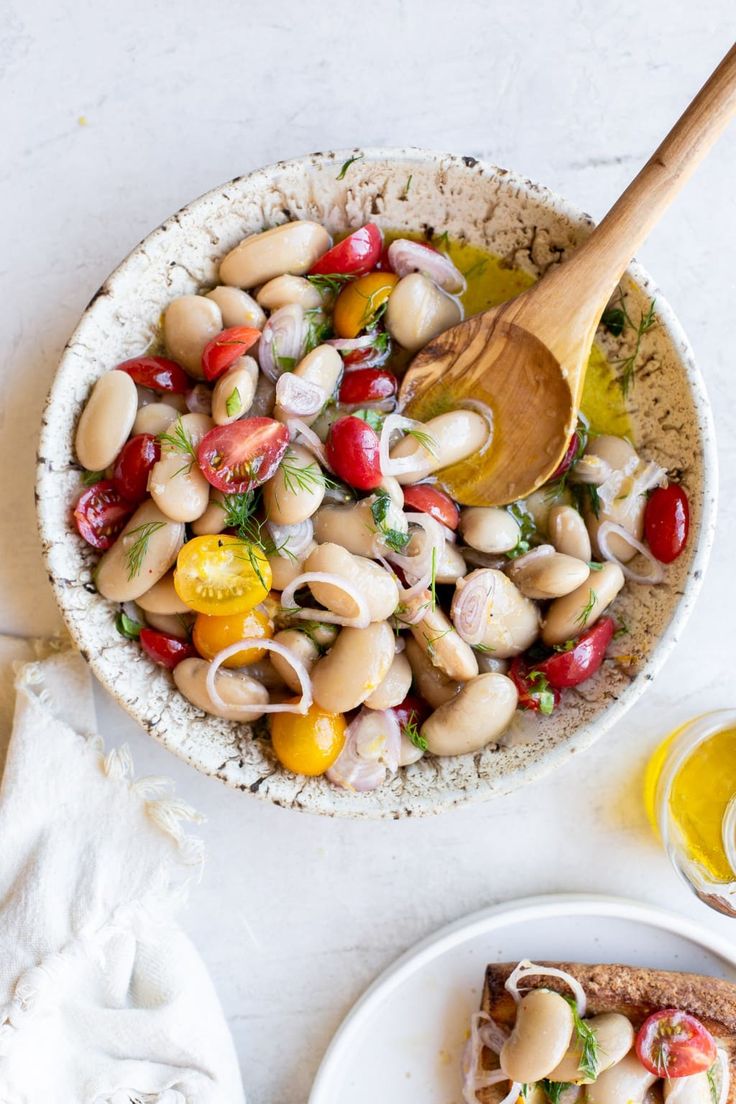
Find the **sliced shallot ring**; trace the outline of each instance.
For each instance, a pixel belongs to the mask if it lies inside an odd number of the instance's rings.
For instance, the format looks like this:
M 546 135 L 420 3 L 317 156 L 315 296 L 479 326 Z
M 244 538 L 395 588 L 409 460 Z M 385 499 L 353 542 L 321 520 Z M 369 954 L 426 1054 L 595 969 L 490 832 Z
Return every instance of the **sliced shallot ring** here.
M 440 562 L 444 550 L 445 540 L 442 525 L 428 514 L 411 512 L 405 514 L 407 521 L 421 527 L 427 539 L 420 553 L 414 556 L 405 556 L 399 553 L 390 553 L 390 561 L 401 569 L 407 577 L 415 580 L 407 587 L 400 587 L 400 597 L 404 600 L 409 599 L 426 590 L 431 583 L 434 562 L 435 571 Z
M 584 1019 L 587 1006 L 587 998 L 584 990 L 579 981 L 570 974 L 557 968 L 544 966 L 533 963 L 529 960 L 521 960 L 506 980 L 505 987 L 517 1005 L 521 1002 L 522 996 L 519 992 L 518 982 L 529 976 L 546 976 L 555 977 L 564 981 L 572 991 L 574 995 L 579 1016 Z
M 400 278 L 417 271 L 428 277 L 438 286 L 450 294 L 461 294 L 466 288 L 466 279 L 448 256 L 421 243 L 408 239 L 395 239 L 388 248 L 388 258 L 393 270 Z
M 394 458 L 390 458 L 391 434 L 396 430 L 411 430 L 416 429 L 423 430 L 424 423 L 398 414 L 389 414 L 384 421 L 380 437 L 379 452 L 381 472 L 385 476 L 409 475 L 424 471 L 425 463 L 416 455 Z
M 295 365 L 302 359 L 306 336 L 307 326 L 303 309 L 300 304 L 292 303 L 279 308 L 271 314 L 262 331 L 258 348 L 258 357 L 260 368 L 274 383 L 285 370 L 279 366 L 278 360 L 289 359 Z
M 324 343 L 333 347 L 339 352 L 349 352 L 361 350 L 370 347 L 373 343 L 375 339 L 375 335 L 371 334 L 367 334 L 351 339 L 343 338 L 329 339 Z
M 280 525 L 269 521 L 268 526 L 278 555 L 285 559 L 292 559 L 297 558 L 310 547 L 314 538 L 314 527 L 311 517 L 297 523 Z
M 487 608 L 495 587 L 495 575 L 490 575 L 490 582 L 485 581 L 484 574 L 478 573 L 468 582 L 463 579 L 457 581 L 451 607 L 451 620 L 459 636 L 472 647 L 481 643 L 488 627 Z
M 285 646 L 270 639 L 256 638 L 245 638 L 216 653 L 210 663 L 206 678 L 206 689 L 211 700 L 219 709 L 228 709 L 228 704 L 220 696 L 216 687 L 216 675 L 223 662 L 240 651 L 250 648 L 272 651 L 280 655 L 291 666 L 298 678 L 302 693 L 301 699 L 295 703 L 279 703 L 256 706 L 261 713 L 289 713 L 306 714 L 313 703 L 312 681 L 303 663 Z
M 327 461 L 326 450 L 324 444 L 314 430 L 299 419 L 289 418 L 286 424 L 293 441 L 298 435 L 302 438 L 301 444 L 314 455 L 322 467 L 331 472 L 333 470 Z
M 664 578 L 664 570 L 661 564 L 657 561 L 648 548 L 639 541 L 623 526 L 617 523 L 606 521 L 600 525 L 597 536 L 598 544 L 601 554 L 606 561 L 617 564 L 630 582 L 654 585 L 661 583 Z M 609 537 L 615 534 L 642 556 L 651 566 L 651 571 L 647 574 L 642 574 L 634 570 L 626 563 L 619 560 L 610 548 Z
M 716 1053 L 716 1060 L 720 1068 L 720 1083 L 718 1087 L 719 1091 L 718 1098 L 715 1104 L 727 1104 L 730 1096 L 730 1084 L 731 1080 L 730 1071 L 730 1062 L 726 1051 L 722 1048 L 718 1047 Z
M 327 393 L 324 388 L 319 385 L 297 376 L 292 372 L 286 372 L 278 378 L 276 385 L 276 405 L 289 417 L 308 417 L 319 413 L 327 401 Z
M 393 710 L 372 710 L 364 706 L 350 724 L 346 732 L 345 742 L 339 756 L 326 773 L 328 780 L 339 787 L 357 792 L 365 792 L 375 789 L 385 781 L 387 771 L 393 775 L 399 767 L 401 744 L 401 733 L 398 720 Z M 378 733 L 365 738 L 365 730 L 377 729 Z
M 283 591 L 281 597 L 282 608 L 293 612 L 293 616 L 299 619 L 314 620 L 344 627 L 367 628 L 370 624 L 370 612 L 365 598 L 355 586 L 337 574 L 325 572 L 306 572 L 297 576 Z M 294 597 L 297 590 L 311 581 L 335 586 L 349 596 L 357 604 L 358 612 L 355 617 L 346 617 L 321 608 L 298 607 L 294 603 Z

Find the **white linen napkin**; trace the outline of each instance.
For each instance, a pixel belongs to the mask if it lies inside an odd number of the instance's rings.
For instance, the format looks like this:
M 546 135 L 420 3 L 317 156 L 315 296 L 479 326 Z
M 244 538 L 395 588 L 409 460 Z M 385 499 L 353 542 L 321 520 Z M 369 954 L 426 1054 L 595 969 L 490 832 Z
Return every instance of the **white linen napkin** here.
M 0 794 L 0 1104 L 242 1104 L 243 1094 L 234 1049 L 214 990 L 201 959 L 173 918 L 202 862 L 202 844 L 186 835 L 184 823 L 199 819 L 191 808 L 171 795 L 166 778 L 134 779 L 129 751 L 124 747 L 105 753 L 96 728 L 90 675 L 80 656 L 66 650 L 19 668 L 14 722 Z M 2 767 L 4 717 L 9 704 L 8 673 L 11 658 L 25 660 L 34 652 L 28 643 L 1 638 L 0 643 L 0 771 Z

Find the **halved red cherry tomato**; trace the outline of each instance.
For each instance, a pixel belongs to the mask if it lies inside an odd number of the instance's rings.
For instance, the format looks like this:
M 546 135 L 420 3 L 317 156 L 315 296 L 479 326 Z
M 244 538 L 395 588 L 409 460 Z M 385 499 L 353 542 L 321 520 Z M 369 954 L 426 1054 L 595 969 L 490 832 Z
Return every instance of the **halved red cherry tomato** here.
M 393 397 L 397 390 L 397 380 L 395 375 L 390 371 L 373 368 L 351 370 L 344 375 L 340 386 L 338 398 L 340 403 L 348 405 L 364 405 L 370 403 L 380 402 Z
M 218 379 L 222 375 L 259 340 L 261 334 L 259 330 L 252 327 L 231 327 L 222 331 L 205 346 L 202 355 L 202 368 L 205 378 L 210 381 Z
M 459 510 L 455 503 L 447 494 L 430 484 L 418 484 L 404 487 L 404 499 L 405 507 L 428 514 L 447 527 L 452 530 L 456 530 L 459 523 Z
M 577 639 L 570 650 L 557 652 L 545 660 L 534 665 L 534 670 L 541 671 L 551 686 L 560 689 L 579 685 L 593 675 L 600 667 L 605 657 L 606 650 L 614 634 L 615 624 L 612 618 L 601 618 L 597 623 Z
M 387 244 L 383 249 L 377 262 L 376 263 L 375 268 L 379 271 L 392 273 L 394 271 L 389 258 L 388 253 L 389 246 Z
M 141 629 L 139 636 L 140 644 L 146 654 L 157 664 L 170 670 L 176 667 L 182 660 L 196 656 L 197 652 L 189 640 L 179 638 L 151 628 L 146 627 Z
M 113 473 L 113 482 L 124 499 L 136 506 L 146 497 L 150 471 L 160 457 L 160 444 L 156 437 L 150 434 L 138 434 L 127 441 L 115 462 Z
M 550 480 L 554 480 L 560 477 L 567 472 L 572 465 L 578 451 L 580 443 L 580 439 L 577 432 L 573 432 L 564 455 L 562 459 L 550 478 Z
M 392 351 L 392 343 L 388 332 L 373 332 L 373 343 L 365 347 L 342 353 L 344 366 L 352 370 L 362 368 L 377 368 L 384 364 L 390 356 Z
M 243 419 L 227 425 L 216 426 L 202 437 L 197 453 L 198 463 L 205 477 L 212 486 L 226 493 L 241 493 L 256 488 L 273 476 L 289 444 L 289 431 L 284 425 L 269 417 L 256 417 Z
M 670 484 L 666 487 L 656 488 L 649 497 L 645 508 L 644 528 L 646 540 L 652 553 L 658 561 L 668 564 L 675 560 L 683 551 L 687 541 L 689 526 L 689 504 L 687 496 L 682 487 L 676 484 Z
M 330 428 L 326 444 L 326 453 L 328 462 L 340 479 L 359 490 L 372 490 L 381 482 L 382 476 L 380 462 L 380 444 L 378 434 L 365 422 L 359 418 L 349 415 L 336 420 Z
M 191 388 L 192 381 L 183 368 L 177 363 L 167 358 L 159 356 L 144 356 L 131 359 L 117 365 L 117 370 L 125 371 L 133 379 L 135 383 L 155 391 L 182 394 Z
M 559 689 L 550 685 L 543 673 L 536 670 L 521 656 L 515 656 L 511 663 L 509 675 L 518 690 L 518 708 L 550 715 L 559 703 L 561 695 Z
M 428 703 L 422 698 L 414 694 L 408 694 L 401 703 L 391 709 L 397 719 L 402 730 L 409 726 L 419 728 L 423 722 L 427 719 L 432 711 Z
M 336 274 L 357 276 L 369 272 L 374 266 L 381 254 L 382 246 L 382 237 L 380 229 L 374 224 L 369 222 L 329 250 L 311 268 L 310 275 L 325 275 Z
M 344 286 L 336 301 L 333 314 L 333 326 L 338 337 L 351 339 L 356 337 L 374 321 L 377 313 L 390 296 L 399 279 L 396 274 L 373 271 Z
M 84 492 L 79 499 L 74 510 L 74 517 L 77 529 L 85 541 L 96 549 L 103 550 L 110 548 L 134 510 L 134 505 L 124 500 L 113 482 L 109 480 L 104 480 L 97 483 Z
M 647 1018 L 637 1033 L 635 1046 L 639 1059 L 646 1069 L 658 1077 L 673 1079 L 693 1075 L 710 1069 L 716 1059 L 716 1044 L 712 1035 L 697 1018 L 681 1010 L 666 1009 L 657 1012 Z

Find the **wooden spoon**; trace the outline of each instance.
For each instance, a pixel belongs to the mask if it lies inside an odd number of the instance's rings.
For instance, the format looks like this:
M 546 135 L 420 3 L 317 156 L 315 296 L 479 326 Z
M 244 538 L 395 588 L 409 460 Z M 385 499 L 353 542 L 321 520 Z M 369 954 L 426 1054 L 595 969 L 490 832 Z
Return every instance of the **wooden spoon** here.
M 525 497 L 550 478 L 560 463 L 576 423 L 590 349 L 601 314 L 635 252 L 736 111 L 736 46 L 733 47 L 632 183 L 573 257 L 547 274 L 539 283 L 509 302 L 468 319 L 437 337 L 414 358 L 400 388 L 399 405 L 409 416 L 424 420 L 453 408 L 466 399 L 480 400 L 492 408 L 494 427 L 491 448 L 441 472 L 440 480 L 460 503 L 471 505 L 500 505 Z

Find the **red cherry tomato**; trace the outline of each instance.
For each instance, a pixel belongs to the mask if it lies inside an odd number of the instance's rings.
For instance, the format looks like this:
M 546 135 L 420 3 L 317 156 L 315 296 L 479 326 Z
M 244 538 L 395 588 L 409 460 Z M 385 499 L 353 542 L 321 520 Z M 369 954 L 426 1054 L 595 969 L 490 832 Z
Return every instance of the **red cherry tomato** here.
M 518 707 L 535 712 L 539 711 L 546 715 L 552 713 L 560 701 L 560 690 L 550 685 L 543 673 L 537 671 L 520 656 L 515 656 L 511 663 L 509 674 L 518 691 Z
M 388 255 L 388 244 L 383 249 L 375 266 L 377 270 L 385 272 L 392 272 L 394 271 Z
M 182 660 L 198 656 L 197 652 L 189 640 L 179 638 L 163 632 L 146 627 L 140 630 L 139 640 L 144 652 L 157 664 L 170 670 L 174 669 Z
M 397 390 L 397 380 L 395 375 L 390 371 L 373 368 L 351 370 L 344 375 L 340 386 L 338 398 L 340 403 L 348 405 L 364 405 L 370 403 L 380 402 L 393 397 Z
M 572 465 L 575 458 L 578 452 L 580 441 L 578 433 L 574 432 L 571 437 L 564 455 L 560 463 L 550 478 L 550 480 L 554 480 L 560 477 L 567 472 Z
M 337 274 L 358 276 L 366 273 L 373 269 L 381 254 L 382 246 L 382 235 L 378 227 L 372 223 L 367 223 L 332 248 L 319 259 L 310 270 L 310 275 L 324 275 Z
M 326 453 L 329 463 L 340 479 L 359 490 L 372 490 L 381 482 L 382 476 L 380 464 L 380 445 L 378 435 L 368 424 L 358 417 L 345 416 L 332 423 L 326 443 Z
M 646 540 L 652 553 L 658 561 L 667 564 L 675 560 L 683 551 L 687 541 L 689 526 L 689 504 L 687 496 L 682 487 L 676 484 L 655 489 L 648 499 L 645 511 L 644 528 Z
M 646 1019 L 637 1033 L 635 1047 L 639 1059 L 646 1069 L 658 1077 L 673 1079 L 693 1075 L 710 1069 L 716 1059 L 716 1044 L 714 1038 L 697 1018 L 683 1011 L 675 1009 L 666 1009 L 655 1013 Z
M 97 483 L 83 493 L 77 503 L 74 512 L 74 517 L 77 529 L 85 541 L 96 549 L 103 550 L 110 548 L 134 510 L 134 505 L 124 500 L 113 482 L 105 479 Z
M 432 711 L 428 703 L 422 698 L 417 695 L 409 693 L 399 705 L 391 708 L 396 717 L 402 730 L 409 725 L 419 727 L 428 717 Z
M 205 346 L 202 355 L 202 368 L 206 379 L 211 381 L 217 379 L 222 375 L 259 340 L 261 335 L 259 330 L 251 327 L 231 327 L 222 331 Z
M 226 425 L 216 426 L 203 437 L 197 452 L 198 464 L 209 483 L 217 489 L 227 493 L 242 493 L 256 488 L 273 476 L 288 446 L 290 433 L 284 425 L 269 417 L 252 417 Z
M 559 689 L 576 686 L 588 679 L 600 668 L 615 630 L 615 624 L 612 618 L 601 618 L 597 623 L 576 640 L 574 646 L 568 651 L 557 652 L 542 662 L 534 665 L 534 670 L 542 671 L 551 686 Z
M 138 506 L 146 496 L 148 487 L 148 479 L 151 469 L 160 457 L 160 443 L 152 434 L 138 434 L 127 441 L 118 456 L 113 471 L 113 482 L 122 496 L 128 502 Z
M 451 530 L 456 530 L 459 523 L 459 510 L 453 500 L 446 494 L 431 484 L 417 484 L 404 488 L 404 499 L 405 507 L 428 514 Z
M 391 339 L 387 333 L 375 333 L 373 337 L 383 339 L 378 344 L 374 343 L 366 347 L 343 353 L 343 364 L 352 371 L 359 368 L 376 368 L 384 364 L 390 356 L 392 351 Z
M 137 384 L 155 391 L 183 394 L 192 386 L 191 379 L 180 365 L 172 360 L 159 356 L 144 356 L 125 361 L 117 366 L 117 370 L 125 371 Z

